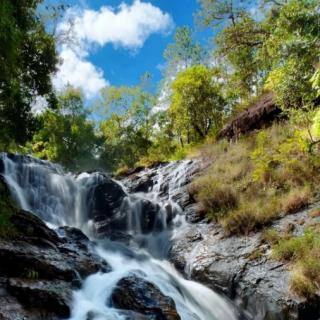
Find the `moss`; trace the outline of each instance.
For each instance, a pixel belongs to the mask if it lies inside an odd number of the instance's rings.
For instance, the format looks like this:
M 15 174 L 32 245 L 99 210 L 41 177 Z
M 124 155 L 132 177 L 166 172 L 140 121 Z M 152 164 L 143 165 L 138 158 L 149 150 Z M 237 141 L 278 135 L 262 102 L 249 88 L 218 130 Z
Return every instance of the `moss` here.
M 13 236 L 16 232 L 15 228 L 10 219 L 11 217 L 17 210 L 14 205 L 10 195 L 10 193 L 6 185 L 2 176 L 0 176 L 0 237 L 9 237 Z

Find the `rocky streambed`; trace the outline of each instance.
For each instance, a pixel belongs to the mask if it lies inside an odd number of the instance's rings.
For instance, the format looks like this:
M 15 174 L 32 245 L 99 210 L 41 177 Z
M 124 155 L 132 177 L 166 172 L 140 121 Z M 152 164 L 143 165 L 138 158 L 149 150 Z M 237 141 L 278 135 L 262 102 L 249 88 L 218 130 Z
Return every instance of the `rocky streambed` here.
M 263 232 L 258 232 L 245 236 L 236 236 L 226 237 L 221 227 L 214 223 L 208 223 L 203 212 L 188 191 L 188 185 L 201 168 L 201 162 L 191 162 L 187 171 L 188 179 L 174 193 L 175 200 L 182 208 L 189 224 L 172 244 L 170 252 L 170 260 L 180 272 L 190 279 L 198 281 L 215 290 L 224 294 L 234 301 L 241 308 L 248 319 L 267 320 L 285 320 L 298 319 L 305 320 L 320 319 L 320 300 L 307 300 L 294 295 L 290 289 L 290 266 L 270 258 L 270 246 L 263 241 Z M 305 227 L 320 222 L 320 217 L 310 217 L 310 211 L 320 207 L 320 203 L 315 203 L 309 207 L 294 214 L 284 216 L 270 226 L 281 232 L 290 229 L 295 235 L 301 235 Z M 152 185 L 155 172 L 159 169 L 155 168 L 133 174 L 125 179 L 132 188 L 140 190 Z M 165 178 L 161 188 L 165 197 L 168 182 Z
M 217 225 L 207 222 L 203 213 L 188 191 L 188 185 L 200 169 L 199 161 L 187 161 L 164 164 L 134 172 L 117 182 L 104 174 L 84 175 L 76 177 L 62 175 L 59 168 L 49 163 L 26 157 L 5 155 L 0 162 L 0 172 L 7 180 L 1 179 L 1 197 L 11 198 L 6 185 L 12 178 L 16 184 L 16 195 L 11 193 L 20 206 L 26 205 L 33 214 L 10 205 L 12 212 L 9 219 L 16 229 L 8 236 L 0 238 L 0 319 L 82 319 L 86 320 L 139 319 L 160 319 L 229 320 L 233 319 L 262 320 L 319 319 L 319 301 L 306 301 L 292 294 L 289 285 L 290 273 L 289 266 L 272 260 L 269 246 L 261 241 L 262 233 L 258 232 L 245 237 L 225 237 L 222 229 Z M 288 226 L 299 235 L 306 224 L 311 223 L 309 213 L 310 208 L 278 220 L 273 227 L 284 231 Z M 166 260 L 170 261 L 186 278 L 203 284 L 212 291 L 192 281 L 188 282 L 178 275 Z M 8 164 L 11 165 L 11 176 L 8 175 Z

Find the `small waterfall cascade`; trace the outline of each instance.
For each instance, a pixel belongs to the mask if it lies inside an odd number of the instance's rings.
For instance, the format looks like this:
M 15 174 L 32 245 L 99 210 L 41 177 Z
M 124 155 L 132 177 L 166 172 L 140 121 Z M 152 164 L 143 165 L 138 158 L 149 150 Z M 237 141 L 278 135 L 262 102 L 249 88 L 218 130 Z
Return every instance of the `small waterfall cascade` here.
M 130 192 L 130 181 L 126 180 L 118 183 L 103 173 L 83 173 L 76 175 L 65 173 L 61 166 L 45 161 L 23 156 L 0 153 L 0 172 L 4 177 L 16 202 L 21 208 L 32 212 L 53 228 L 66 225 L 79 228 L 97 243 L 95 250 L 112 268 L 111 272 L 93 274 L 85 280 L 81 289 L 74 292 L 71 320 L 105 320 L 136 319 L 135 317 L 113 307 L 109 301 L 113 291 L 119 281 L 130 274 L 135 274 L 158 287 L 164 295 L 171 297 L 175 303 L 178 312 L 182 320 L 237 320 L 238 316 L 232 304 L 213 291 L 198 283 L 184 279 L 167 260 L 171 242 L 187 224 L 181 208 L 175 200 L 176 191 L 188 182 L 189 161 L 182 161 L 154 169 L 151 175 L 153 183 L 146 191 Z M 96 191 L 102 185 L 107 185 L 111 180 L 114 185 L 113 198 L 121 202 L 113 212 L 110 208 L 99 207 L 99 213 L 95 202 L 97 198 Z M 104 236 L 97 239 L 97 232 L 99 228 L 104 231 Z M 118 237 L 113 238 L 114 232 L 126 241 L 120 241 Z M 103 194 L 103 199 L 108 198 L 109 194 Z M 152 319 L 145 317 L 138 319 Z

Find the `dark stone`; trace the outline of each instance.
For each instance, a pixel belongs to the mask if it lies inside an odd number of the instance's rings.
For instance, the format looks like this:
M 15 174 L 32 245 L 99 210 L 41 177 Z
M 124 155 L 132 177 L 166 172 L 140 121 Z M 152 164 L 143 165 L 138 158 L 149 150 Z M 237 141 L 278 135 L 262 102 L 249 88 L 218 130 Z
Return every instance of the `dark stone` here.
M 180 317 L 176 310 L 175 304 L 172 298 L 169 297 L 162 294 L 158 287 L 151 283 L 135 275 L 131 275 L 120 280 L 117 285 L 112 294 L 111 299 L 112 304 L 115 308 L 133 311 L 143 315 L 153 316 L 149 319 L 160 320 L 178 320 Z
M 57 280 L 53 281 L 43 280 L 32 280 L 11 278 L 8 283 L 8 291 L 15 297 L 27 308 L 36 308 L 45 309 L 52 312 L 61 317 L 70 317 L 70 310 L 69 305 L 71 304 L 72 296 L 72 291 L 70 287 L 66 282 Z
M 90 199 L 87 200 L 92 203 L 91 214 L 88 218 L 94 218 L 97 216 L 110 217 L 116 214 L 120 207 L 124 198 L 126 195 L 121 186 L 110 178 L 105 176 L 102 182 L 97 185 L 89 194 Z
M 87 243 L 89 242 L 89 238 L 79 229 L 73 227 L 63 226 L 65 227 L 61 227 L 57 230 L 60 235 L 62 236 L 78 243 Z
M 1 156 L 1 153 L 0 156 L 0 174 L 3 174 L 5 169 L 3 160 Z
M 239 114 L 233 119 L 225 125 L 223 129 L 219 132 L 218 137 L 220 139 L 225 138 L 230 140 L 239 138 L 240 135 L 248 133 L 253 130 L 268 126 L 277 119 L 281 116 L 281 110 L 275 103 L 275 95 L 273 92 L 269 92 L 260 97 L 258 101 L 243 112 Z

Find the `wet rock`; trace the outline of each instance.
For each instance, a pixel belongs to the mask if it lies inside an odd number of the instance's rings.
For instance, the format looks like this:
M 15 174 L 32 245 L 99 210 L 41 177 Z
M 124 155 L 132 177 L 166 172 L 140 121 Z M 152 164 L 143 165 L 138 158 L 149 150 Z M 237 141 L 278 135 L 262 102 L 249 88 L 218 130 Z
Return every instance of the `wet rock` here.
M 92 244 L 82 232 L 73 228 L 64 228 L 64 234 L 61 238 L 37 218 L 29 213 L 16 209 L 16 212 L 12 215 L 11 220 L 16 227 L 15 233 L 9 238 L 0 238 L 0 273 L 4 280 L 0 281 L 0 305 L 9 300 L 12 305 L 0 311 L 0 319 L 26 319 L 31 320 L 48 319 L 57 319 L 57 316 L 68 316 L 70 299 L 72 290 L 80 287 L 82 280 L 89 275 L 100 271 L 105 272 L 110 271 L 110 267 L 99 257 L 91 251 Z M 14 317 L 8 317 L 11 312 Z
M 214 224 L 198 223 L 191 226 L 174 241 L 170 254 L 170 259 L 180 271 L 184 273 L 188 278 L 198 281 L 215 290 L 225 294 L 236 302 L 242 309 L 246 311 L 250 320 L 317 320 L 320 316 L 320 309 L 319 296 L 317 301 L 306 300 L 293 294 L 290 289 L 290 280 L 291 274 L 290 266 L 274 260 L 270 257 L 270 247 L 261 241 L 262 232 L 253 233 L 248 236 L 241 236 L 225 237 L 223 230 L 219 226 Z M 310 218 L 309 214 L 313 207 L 292 215 L 286 216 L 276 221 L 272 227 L 281 232 L 285 232 L 289 226 L 295 225 L 289 229 L 296 235 L 301 235 L 305 226 L 318 218 Z M 202 236 L 197 238 L 197 230 Z
M 70 287 L 66 282 L 57 280 L 53 281 L 43 280 L 17 279 L 11 278 L 8 283 L 8 292 L 18 299 L 26 308 L 38 308 L 54 312 L 57 315 L 63 317 L 70 317 L 70 310 L 69 306 L 72 299 L 72 291 Z
M 205 212 L 199 203 L 192 203 L 184 208 L 184 213 L 186 217 L 186 220 L 191 223 L 197 223 L 204 220 L 206 218 L 205 216 Z
M 124 191 L 120 185 L 109 177 L 103 176 L 102 181 L 89 193 L 89 197 L 88 202 L 91 202 L 91 216 L 88 218 L 95 218 L 95 216 L 110 217 L 117 213 L 121 205 L 123 200 L 126 195 Z
M 151 316 L 147 319 L 161 320 L 178 320 L 180 317 L 176 310 L 175 304 L 172 298 L 166 296 L 153 284 L 135 275 L 131 275 L 120 280 L 117 285 L 112 294 L 111 299 L 112 304 L 115 308 L 134 311 L 142 315 Z

